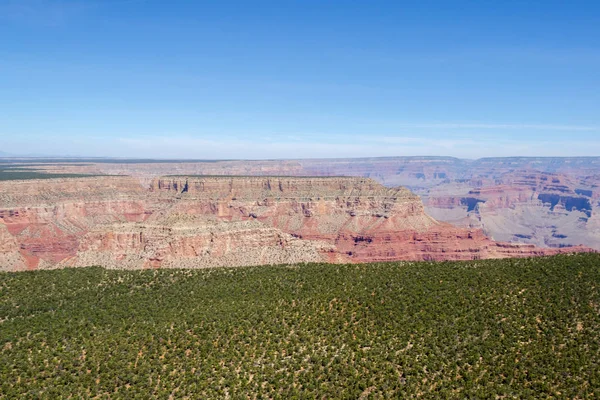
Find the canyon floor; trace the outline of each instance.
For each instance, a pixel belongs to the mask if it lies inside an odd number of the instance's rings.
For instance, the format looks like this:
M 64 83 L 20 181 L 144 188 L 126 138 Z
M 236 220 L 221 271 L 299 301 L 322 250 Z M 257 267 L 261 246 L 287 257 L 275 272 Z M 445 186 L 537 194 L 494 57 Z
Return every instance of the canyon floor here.
M 6 270 L 42 269 L 94 265 L 121 269 L 233 266 L 313 262 L 343 263 L 404 260 L 465 260 L 532 256 L 598 250 L 600 231 L 595 211 L 599 198 L 594 171 L 600 164 L 595 160 L 500 159 L 471 162 L 447 158 L 386 158 L 345 160 L 228 161 L 127 160 L 91 159 L 1 159 L 0 175 L 0 267 Z

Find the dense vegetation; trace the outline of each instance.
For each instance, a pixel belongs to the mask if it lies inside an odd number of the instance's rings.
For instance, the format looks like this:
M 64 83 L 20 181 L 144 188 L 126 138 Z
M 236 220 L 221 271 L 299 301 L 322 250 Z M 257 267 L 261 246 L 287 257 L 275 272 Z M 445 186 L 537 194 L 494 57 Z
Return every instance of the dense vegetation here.
M 0 274 L 0 398 L 145 398 L 154 396 L 160 398 L 387 398 L 410 397 L 441 398 L 587 398 L 600 395 L 600 254 L 587 254 L 534 259 L 445 263 L 399 263 L 352 265 L 309 265 L 227 269 L 118 271 L 90 268 Z
M 84 177 L 97 176 L 99 175 L 83 174 L 59 173 L 47 173 L 42 170 L 39 170 L 34 168 L 30 168 L 30 165 L 20 165 L 14 166 L 9 164 L 7 165 L 0 165 L 0 181 L 15 180 L 45 179 L 60 178 L 77 178 Z
M 0 157 L 0 164 L 9 164 L 26 162 L 39 165 L 44 164 L 65 164 L 76 165 L 81 163 L 108 164 L 150 164 L 173 163 L 195 163 L 199 162 L 208 163 L 212 163 L 224 161 L 238 161 L 240 160 L 214 159 L 141 159 L 113 158 L 106 158 L 102 157 L 94 158 L 41 158 L 15 157 Z

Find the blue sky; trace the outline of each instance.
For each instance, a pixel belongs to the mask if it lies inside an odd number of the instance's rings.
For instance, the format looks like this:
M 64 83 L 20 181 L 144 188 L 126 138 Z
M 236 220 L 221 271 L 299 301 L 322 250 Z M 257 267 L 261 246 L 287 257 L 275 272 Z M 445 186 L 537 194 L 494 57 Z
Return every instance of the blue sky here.
M 0 0 L 0 152 L 24 154 L 137 157 L 230 158 L 352 157 L 367 156 L 445 155 L 469 158 L 518 155 L 547 156 L 600 155 L 600 1 L 376 1 L 320 1 L 46 0 Z

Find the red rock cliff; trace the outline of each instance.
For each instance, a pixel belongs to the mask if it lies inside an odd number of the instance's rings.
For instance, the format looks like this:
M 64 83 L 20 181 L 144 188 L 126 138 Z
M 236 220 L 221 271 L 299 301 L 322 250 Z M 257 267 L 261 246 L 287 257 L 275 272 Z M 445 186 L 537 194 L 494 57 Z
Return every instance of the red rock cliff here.
M 234 266 L 314 261 L 348 262 L 359 261 L 469 259 L 555 254 L 562 251 L 492 242 L 481 231 L 461 229 L 435 220 L 427 215 L 418 196 L 403 188 L 387 188 L 370 179 L 345 177 L 165 177 L 156 179 L 145 189 L 135 180 L 124 177 L 99 177 L 0 183 L 0 238 L 3 242 L 0 253 L 5 269 L 48 268 L 63 266 L 101 265 L 114 268 Z

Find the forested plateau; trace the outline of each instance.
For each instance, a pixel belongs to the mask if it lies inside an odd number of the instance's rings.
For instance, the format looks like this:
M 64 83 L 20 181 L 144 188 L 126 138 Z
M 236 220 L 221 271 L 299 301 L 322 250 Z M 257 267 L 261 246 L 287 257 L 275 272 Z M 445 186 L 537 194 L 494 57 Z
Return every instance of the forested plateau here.
M 591 253 L 538 258 L 442 262 L 402 262 L 359 264 L 308 264 L 227 268 L 131 270 L 110 270 L 97 267 L 0 273 L 0 398 L 190 398 L 349 398 L 593 398 L 600 395 L 600 255 Z

